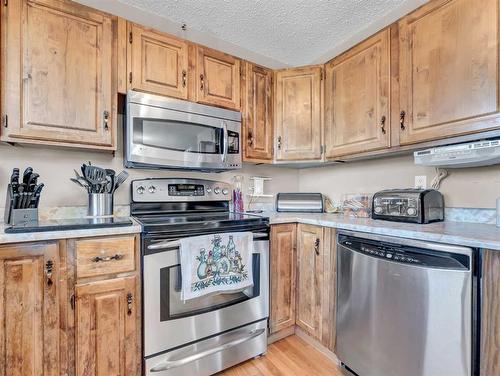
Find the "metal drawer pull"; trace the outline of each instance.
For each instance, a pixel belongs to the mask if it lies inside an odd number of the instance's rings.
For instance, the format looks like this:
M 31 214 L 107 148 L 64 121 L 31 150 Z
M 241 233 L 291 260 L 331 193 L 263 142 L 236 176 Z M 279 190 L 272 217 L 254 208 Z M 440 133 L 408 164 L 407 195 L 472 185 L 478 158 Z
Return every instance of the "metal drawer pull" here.
M 119 260 L 123 258 L 124 257 L 123 254 L 116 254 L 112 256 L 103 257 L 99 256 L 92 258 L 92 261 L 97 263 L 100 262 L 106 262 L 115 260 Z
M 203 351 L 186 357 L 178 360 L 170 361 L 167 360 L 162 362 L 150 369 L 150 372 L 160 372 L 179 367 L 185 365 L 189 363 L 194 362 L 206 357 L 223 351 L 241 344 L 246 342 L 254 338 L 259 336 L 265 332 L 265 329 L 252 330 L 254 331 L 249 332 L 247 336 L 230 341 L 214 348 Z

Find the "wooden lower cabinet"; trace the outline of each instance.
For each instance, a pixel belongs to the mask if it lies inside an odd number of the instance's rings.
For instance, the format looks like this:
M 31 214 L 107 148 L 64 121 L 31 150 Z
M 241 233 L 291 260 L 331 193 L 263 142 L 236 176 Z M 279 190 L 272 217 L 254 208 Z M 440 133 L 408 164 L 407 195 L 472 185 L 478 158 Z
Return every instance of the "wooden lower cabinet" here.
M 76 301 L 76 376 L 88 376 L 137 375 L 137 338 L 138 332 L 137 321 L 136 276 L 124 278 L 118 278 L 79 285 L 75 285 Z
M 271 300 L 270 333 L 274 334 L 297 326 L 314 338 L 331 351 L 335 350 L 336 278 L 336 230 L 322 227 L 295 223 L 275 225 L 271 228 Z
M 10 376 L 23 375 L 58 375 L 65 374 L 62 362 L 64 350 L 61 339 L 61 314 L 65 305 L 59 302 L 61 294 L 59 252 L 59 246 L 57 242 L 50 243 L 35 243 L 16 245 L 0 246 L 0 326 L 0 375 Z
M 271 286 L 271 292 L 270 333 L 272 334 L 282 330 L 290 328 L 295 325 L 295 292 L 297 240 L 297 224 L 283 224 L 272 226 L 271 232 L 270 272 Z
M 323 233 L 323 228 L 309 225 L 299 224 L 298 229 L 297 273 L 297 306 L 296 310 L 297 314 L 296 321 L 297 325 L 313 337 L 319 339 L 321 335 L 321 317 L 322 287 L 324 279 L 323 272 L 323 258 L 324 254 Z
M 483 255 L 482 266 L 482 279 L 481 283 L 482 289 L 482 294 L 481 298 L 482 302 L 481 332 L 480 353 L 480 376 L 500 375 L 500 307 L 499 303 L 500 293 L 500 251 L 495 251 L 485 250 Z

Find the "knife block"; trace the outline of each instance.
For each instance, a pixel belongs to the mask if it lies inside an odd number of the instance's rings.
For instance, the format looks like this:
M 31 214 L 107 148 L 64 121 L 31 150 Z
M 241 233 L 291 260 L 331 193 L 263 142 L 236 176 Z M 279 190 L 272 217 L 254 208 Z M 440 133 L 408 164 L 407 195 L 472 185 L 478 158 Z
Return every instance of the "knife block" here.
M 14 199 L 11 195 L 10 183 L 7 190 L 5 210 L 4 217 L 4 222 L 13 226 L 25 223 L 32 222 L 38 222 L 38 208 L 20 209 L 14 209 Z

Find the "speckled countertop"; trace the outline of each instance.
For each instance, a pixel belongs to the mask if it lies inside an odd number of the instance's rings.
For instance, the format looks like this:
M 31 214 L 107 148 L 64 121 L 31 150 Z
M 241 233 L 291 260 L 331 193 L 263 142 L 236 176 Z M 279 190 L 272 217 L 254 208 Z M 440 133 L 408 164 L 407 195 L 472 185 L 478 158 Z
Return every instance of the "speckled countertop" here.
M 110 236 L 114 235 L 135 234 L 141 232 L 141 225 L 132 219 L 132 225 L 128 226 L 87 229 L 78 230 L 60 231 L 35 232 L 29 233 L 5 233 L 5 228 L 10 226 L 0 222 L 0 244 L 30 242 L 64 239 L 88 237 Z
M 334 214 L 284 213 L 267 212 L 262 215 L 269 216 L 271 224 L 290 223 L 296 222 L 301 223 L 354 231 L 405 238 L 472 247 L 500 250 L 500 228 L 490 224 L 483 224 L 447 221 L 423 225 L 415 224 L 401 223 L 363 218 L 352 218 Z

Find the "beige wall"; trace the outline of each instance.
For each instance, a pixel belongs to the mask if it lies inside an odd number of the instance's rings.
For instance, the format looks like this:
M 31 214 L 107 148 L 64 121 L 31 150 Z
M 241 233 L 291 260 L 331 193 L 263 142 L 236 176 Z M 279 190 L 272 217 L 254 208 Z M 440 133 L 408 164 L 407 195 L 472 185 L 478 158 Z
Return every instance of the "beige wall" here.
M 410 155 L 372 160 L 353 162 L 300 170 L 271 166 L 261 166 L 245 165 L 241 171 L 216 174 L 146 170 L 129 170 L 132 179 L 152 177 L 199 177 L 216 180 L 229 181 L 236 174 L 244 175 L 247 190 L 250 176 L 266 176 L 274 178 L 266 186 L 269 193 L 288 191 L 308 191 L 321 192 L 338 201 L 344 193 L 373 193 L 382 189 L 411 187 L 414 183 L 414 175 L 426 175 L 429 185 L 434 173 L 434 169 L 415 166 Z M 46 184 L 41 206 L 45 207 L 86 205 L 86 196 L 83 190 L 70 182 L 74 168 L 78 169 L 82 162 L 90 161 L 94 164 L 120 171 L 123 167 L 122 147 L 121 142 L 115 158 L 110 154 L 67 149 L 27 146 L 11 146 L 0 143 L 0 208 L 4 206 L 6 185 L 13 167 L 24 168 L 31 165 L 42 176 L 41 180 Z M 445 196 L 447 207 L 468 207 L 491 208 L 495 207 L 495 199 L 500 196 L 500 165 L 490 167 L 451 170 L 451 175 L 443 182 L 441 190 Z M 127 185 L 118 190 L 116 197 L 116 204 L 127 204 L 129 200 L 129 190 Z M 274 199 L 261 199 L 260 202 L 272 203 Z
M 332 165 L 318 168 L 300 170 L 299 177 L 300 191 L 319 191 L 338 201 L 344 193 L 373 193 L 381 189 L 413 187 L 415 175 L 427 175 L 428 187 L 434 175 L 434 169 L 414 165 L 412 155 L 402 156 Z M 488 167 L 461 169 L 450 169 L 451 175 L 441 183 L 441 191 L 445 197 L 446 207 L 494 208 L 496 197 L 500 197 L 500 165 Z
M 87 196 L 84 190 L 68 180 L 74 176 L 73 169 L 79 169 L 82 163 L 90 160 L 93 164 L 119 171 L 123 169 L 122 145 L 120 141 L 116 157 L 113 158 L 112 154 L 77 150 L 20 145 L 12 146 L 0 143 L 0 208 L 4 207 L 6 187 L 13 167 L 23 169 L 30 166 L 41 175 L 40 182 L 44 182 L 45 186 L 42 196 L 41 206 L 45 207 L 86 205 Z M 293 191 L 298 190 L 298 171 L 294 169 L 287 169 L 271 166 L 261 166 L 245 165 L 241 171 L 216 174 L 151 170 L 128 170 L 130 176 L 128 183 L 132 179 L 155 177 L 197 177 L 230 182 L 233 175 L 244 175 L 247 190 L 250 176 L 260 176 L 273 177 L 272 181 L 266 183 L 266 189 L 271 193 L 282 191 Z M 128 204 L 130 199 L 129 185 L 120 187 L 116 194 L 115 204 Z M 260 199 L 261 202 L 273 202 L 272 199 Z M 0 215 L 0 222 L 4 216 Z M 121 133 L 118 140 L 122 138 Z M 248 197 L 245 198 L 248 203 Z

